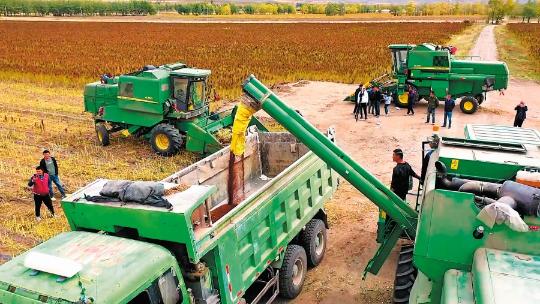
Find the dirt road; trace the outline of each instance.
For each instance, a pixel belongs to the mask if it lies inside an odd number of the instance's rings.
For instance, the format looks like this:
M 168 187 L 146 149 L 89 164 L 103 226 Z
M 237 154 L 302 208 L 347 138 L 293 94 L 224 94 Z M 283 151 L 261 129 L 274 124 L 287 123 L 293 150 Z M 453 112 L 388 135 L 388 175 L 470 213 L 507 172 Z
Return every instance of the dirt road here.
M 471 49 L 470 54 L 472 56 L 479 56 L 481 60 L 486 61 L 496 61 L 498 57 L 497 56 L 497 52 L 495 36 L 494 31 L 496 25 L 486 25 L 483 29 L 478 38 L 474 47 Z
M 389 183 L 393 166 L 390 152 L 398 146 L 405 151 L 405 158 L 418 173 L 421 163 L 421 141 L 432 135 L 432 126 L 426 123 L 426 105 L 422 103 L 415 107 L 415 116 L 406 116 L 406 110 L 392 107 L 388 117 L 382 117 L 378 120 L 372 117 L 365 121 L 355 122 L 351 113 L 353 108 L 352 103 L 343 101 L 344 97 L 354 91 L 354 85 L 319 82 L 302 82 L 280 87 L 279 94 L 288 104 L 297 109 L 311 122 L 322 131 L 331 126 L 336 127 L 338 144 L 357 161 L 385 183 Z M 334 199 L 327 205 L 331 214 L 332 226 L 329 232 L 329 247 L 324 261 L 319 267 L 310 271 L 304 290 L 294 303 L 390 303 L 392 291 L 396 252 L 384 266 L 379 276 L 370 275 L 364 282 L 361 275 L 366 264 L 378 248 L 375 240 L 377 209 L 365 197 L 346 183 L 338 191 Z M 473 115 L 462 114 L 456 106 L 452 128 L 440 130 L 443 136 L 463 136 L 464 125 L 474 123 L 512 125 L 514 114 L 513 108 L 523 98 L 529 105 L 528 118 L 523 126 L 540 129 L 540 84 L 516 79 L 512 79 L 504 96 L 496 92 L 490 93 L 478 112 Z M 496 56 L 496 50 L 492 27 L 488 26 L 477 42 L 475 49 L 481 50 L 483 58 L 494 60 Z M 442 113 L 439 108 L 436 117 L 436 123 L 441 125 Z M 410 195 L 409 200 L 415 199 Z

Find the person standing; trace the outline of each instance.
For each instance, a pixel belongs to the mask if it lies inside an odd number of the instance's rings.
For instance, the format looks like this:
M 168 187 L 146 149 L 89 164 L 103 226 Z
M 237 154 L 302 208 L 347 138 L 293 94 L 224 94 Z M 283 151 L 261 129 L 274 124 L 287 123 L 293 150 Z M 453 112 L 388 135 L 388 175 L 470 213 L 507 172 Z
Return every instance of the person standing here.
M 356 120 L 358 120 L 358 114 L 360 111 L 360 103 L 363 95 L 365 91 L 362 84 L 361 83 L 355 92 L 354 95 L 355 106 L 353 112 L 354 115 Z
M 384 106 L 385 116 L 388 116 L 389 112 L 389 108 L 392 100 L 390 93 L 386 93 L 385 95 L 384 93 Z
M 375 117 L 379 117 L 380 115 L 380 104 L 382 100 L 384 102 L 383 96 L 378 86 L 375 86 L 371 97 L 371 101 L 373 105 L 374 109 L 374 113 Z
M 430 115 L 432 119 L 432 124 L 435 124 L 435 113 L 436 109 L 439 105 L 439 101 L 436 96 L 435 96 L 433 91 L 431 91 L 429 96 L 426 99 L 428 103 L 426 124 L 427 123 L 429 123 Z
M 392 177 L 391 186 L 391 190 L 402 199 L 406 201 L 406 196 L 410 188 L 411 183 L 410 178 L 413 177 L 419 179 L 421 178 L 414 171 L 410 165 L 403 159 L 404 155 L 401 149 L 394 149 L 392 158 L 396 165 L 393 170 Z
M 373 103 L 372 98 L 374 92 L 374 88 L 373 87 L 369 87 L 371 88 L 367 89 L 368 97 L 368 113 L 370 114 L 374 114 L 374 107 Z
M 416 101 L 417 92 L 413 86 L 409 86 L 408 97 L 407 111 L 407 115 L 414 115 L 414 110 L 413 108 Z
M 367 119 L 367 110 L 369 99 L 369 95 L 366 89 L 364 87 L 363 90 L 360 103 L 360 108 L 358 109 L 360 113 L 360 119 L 368 120 Z M 358 122 L 358 116 L 357 114 L 356 119 Z
M 452 113 L 455 106 L 455 101 L 450 94 L 447 94 L 445 101 L 444 108 L 444 121 L 442 127 L 446 127 L 447 121 L 448 119 L 448 126 L 449 130 L 451 128 L 452 118 Z
M 46 172 L 45 174 L 42 166 L 36 167 L 36 172 L 30 179 L 27 186 L 32 188 L 33 195 L 35 206 L 35 212 L 36 220 L 39 221 L 41 220 L 40 211 L 42 203 L 44 203 L 51 213 L 53 217 L 55 217 L 54 210 L 51 199 L 49 195 L 49 176 Z
M 361 83 L 358 88 L 355 90 L 354 94 L 353 99 L 355 103 L 355 106 L 353 110 L 353 114 L 355 115 L 355 118 L 357 118 L 357 114 L 360 107 L 361 96 L 362 92 L 363 86 Z
M 515 108 L 516 113 L 514 123 L 514 127 L 522 127 L 523 123 L 526 118 L 526 113 L 528 109 L 524 102 L 522 101 L 520 101 L 520 102 Z
M 55 158 L 51 156 L 50 150 L 43 150 L 43 158 L 40 162 L 40 166 L 44 172 L 48 174 L 49 179 L 48 183 L 49 187 L 49 195 L 53 201 L 55 200 L 54 195 L 52 184 L 53 183 L 55 184 L 61 194 L 61 197 L 64 198 L 66 197 L 64 188 L 59 178 L 58 166 Z

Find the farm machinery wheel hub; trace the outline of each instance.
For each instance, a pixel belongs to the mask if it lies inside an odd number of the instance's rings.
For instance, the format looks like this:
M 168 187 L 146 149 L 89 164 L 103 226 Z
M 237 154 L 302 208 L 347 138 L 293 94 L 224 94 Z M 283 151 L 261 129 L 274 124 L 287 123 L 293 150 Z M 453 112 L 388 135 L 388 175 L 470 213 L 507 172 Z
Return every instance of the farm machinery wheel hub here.
M 157 134 L 155 139 L 155 143 L 157 148 L 163 151 L 165 151 L 169 148 L 170 142 L 169 138 L 164 134 Z

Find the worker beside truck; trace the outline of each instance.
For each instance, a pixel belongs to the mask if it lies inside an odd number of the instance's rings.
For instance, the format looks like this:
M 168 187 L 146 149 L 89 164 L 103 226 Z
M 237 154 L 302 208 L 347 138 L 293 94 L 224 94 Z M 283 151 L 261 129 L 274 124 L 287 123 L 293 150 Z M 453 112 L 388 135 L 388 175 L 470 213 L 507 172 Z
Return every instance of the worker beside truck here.
M 44 170 L 40 165 L 35 168 L 35 174 L 30 178 L 28 182 L 28 187 L 32 190 L 35 207 L 35 212 L 36 220 L 39 221 L 41 220 L 41 205 L 45 204 L 48 209 L 53 217 L 55 216 L 54 208 L 49 193 L 50 178 L 49 174 L 45 173 Z

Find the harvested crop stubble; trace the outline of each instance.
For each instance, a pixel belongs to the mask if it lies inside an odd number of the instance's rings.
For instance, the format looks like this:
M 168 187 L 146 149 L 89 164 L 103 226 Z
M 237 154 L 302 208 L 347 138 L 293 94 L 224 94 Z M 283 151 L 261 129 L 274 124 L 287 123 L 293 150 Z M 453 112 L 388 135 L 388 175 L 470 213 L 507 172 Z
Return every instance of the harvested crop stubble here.
M 48 22 L 7 22 L 0 22 L 0 34 L 3 42 L 0 46 L 0 78 L 22 77 L 44 81 L 60 82 L 77 86 L 98 79 L 98 75 L 108 72 L 118 74 L 139 69 L 146 64 L 160 64 L 182 61 L 194 66 L 211 69 L 213 73 L 212 80 L 220 95 L 227 97 L 237 97 L 240 93 L 239 85 L 248 73 L 254 73 L 265 83 L 291 82 L 301 79 L 347 82 L 364 82 L 377 76 L 389 69 L 390 59 L 387 45 L 393 43 L 445 42 L 452 35 L 464 29 L 468 25 L 461 23 L 410 23 L 406 25 L 394 23 L 366 24 L 160 24 L 124 23 Z

